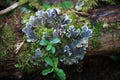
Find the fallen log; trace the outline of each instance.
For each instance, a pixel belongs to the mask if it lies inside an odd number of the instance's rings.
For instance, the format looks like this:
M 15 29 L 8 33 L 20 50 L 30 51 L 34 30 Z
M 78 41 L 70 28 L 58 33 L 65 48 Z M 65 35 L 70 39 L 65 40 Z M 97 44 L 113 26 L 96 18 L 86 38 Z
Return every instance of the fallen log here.
M 115 55 L 120 53 L 120 25 L 117 27 L 109 27 L 109 26 L 104 28 L 104 29 L 109 28 L 109 30 L 99 32 L 102 34 L 99 36 L 99 43 L 101 44 L 94 44 L 97 46 L 93 46 L 92 42 L 93 41 L 89 40 L 89 45 L 86 55 L 86 57 L 96 56 L 100 56 L 100 55 L 104 56 L 109 55 Z M 20 49 L 22 45 L 22 43 L 17 50 L 16 54 L 14 53 L 13 52 L 13 56 L 10 57 L 10 56 L 4 60 L 0 59 L 0 77 L 6 77 L 10 78 L 19 79 L 23 77 L 23 73 L 14 67 L 14 66 L 16 63 L 17 57 L 14 56 L 18 54 L 19 54 Z M 89 16 L 89 14 L 81 13 L 79 13 L 79 14 L 87 16 Z M 94 38 L 94 34 L 93 37 L 90 38 L 92 39 Z M 103 15 L 98 16 L 100 17 L 102 16 L 103 18 Z M 111 30 L 113 31 L 108 31 Z M 20 44 L 22 41 L 21 39 L 21 41 Z M 100 47 L 95 47 L 98 46 Z M 118 16 L 117 18 L 119 18 Z M 117 21 L 119 21 L 118 19 Z M 115 15 L 116 17 L 116 14 Z M 118 15 L 119 17 L 119 14 Z
M 115 5 L 117 6 L 112 6 L 100 8 L 93 10 L 91 15 L 88 17 L 90 20 L 91 24 L 93 24 L 98 21 L 101 20 L 103 20 L 104 24 L 103 25 L 104 30 L 106 28 L 107 30 L 103 32 L 101 30 L 101 35 L 99 39 L 100 43 L 101 47 L 100 45 L 100 48 L 96 48 L 92 49 L 90 47 L 92 46 L 90 43 L 89 48 L 87 52 L 86 56 L 105 55 L 103 56 L 108 55 L 112 55 L 110 54 L 114 55 L 118 53 L 120 53 L 120 5 Z M 114 26 L 112 25 L 117 24 L 119 25 Z
M 93 46 L 90 41 L 89 47 L 87 51 L 86 57 L 87 55 L 88 57 L 91 56 L 97 56 L 104 55 L 102 56 L 111 55 L 115 55 L 120 53 L 120 29 L 116 29 L 115 31 L 111 33 L 109 32 L 101 33 L 101 35 L 99 39 L 100 39 L 99 42 L 100 40 L 100 44 L 97 46 L 101 46 L 98 48 L 93 47 L 95 48 L 90 48 Z
M 100 39 L 99 42 L 100 40 L 100 45 L 97 46 L 101 46 L 99 48 L 93 47 L 91 46 L 93 46 L 91 42 L 91 41 L 90 39 L 89 41 L 89 45 L 86 55 L 86 57 L 100 56 L 100 55 L 104 56 L 109 55 L 115 55 L 120 53 L 120 30 L 119 28 L 115 30 L 112 32 L 113 33 L 106 31 L 108 32 L 101 32 L 101 35 L 99 39 Z M 7 58 L 9 59 L 4 60 L 0 60 L 0 77 L 6 77 L 10 78 L 19 79 L 23 77 L 22 73 L 23 75 L 23 73 L 14 67 L 14 66 L 16 62 L 16 57 L 12 56 L 14 57 L 9 58 L 11 57 Z M 92 38 L 93 38 L 92 36 L 91 40 Z

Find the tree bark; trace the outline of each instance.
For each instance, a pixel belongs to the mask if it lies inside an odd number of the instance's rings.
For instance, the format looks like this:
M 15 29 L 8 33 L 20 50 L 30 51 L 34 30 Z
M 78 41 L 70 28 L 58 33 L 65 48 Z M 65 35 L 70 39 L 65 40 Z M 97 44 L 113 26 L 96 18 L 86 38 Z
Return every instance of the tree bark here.
M 89 48 L 88 48 L 86 56 L 89 56 L 87 57 L 91 56 L 95 56 L 104 55 L 102 56 L 111 55 L 115 55 L 120 53 L 120 25 L 118 28 L 114 30 L 115 29 L 110 29 L 114 31 L 110 32 L 106 31 L 108 32 L 101 32 L 101 35 L 99 39 L 100 43 L 101 44 L 97 44 L 94 46 L 99 46 L 99 48 L 94 47 L 93 49 L 92 46 L 93 46 L 91 42 L 89 42 Z

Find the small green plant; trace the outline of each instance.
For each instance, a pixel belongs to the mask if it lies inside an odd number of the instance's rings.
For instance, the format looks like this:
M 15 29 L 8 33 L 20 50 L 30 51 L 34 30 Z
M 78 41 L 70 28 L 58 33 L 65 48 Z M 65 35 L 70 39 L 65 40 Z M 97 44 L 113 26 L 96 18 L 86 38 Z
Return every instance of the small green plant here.
M 44 61 L 45 61 L 48 66 L 47 65 L 47 69 L 44 69 L 42 72 L 43 75 L 46 75 L 50 73 L 54 72 L 55 76 L 57 76 L 59 80 L 65 80 L 66 78 L 64 71 L 62 69 L 58 68 L 58 59 L 55 55 L 54 57 L 55 53 L 55 50 L 56 52 L 54 45 L 60 42 L 60 39 L 58 38 L 56 38 L 51 41 L 50 42 L 46 40 L 41 40 L 40 43 L 41 46 L 48 46 L 44 49 L 47 51 L 51 51 L 49 52 L 53 54 L 49 54 L 50 57 L 45 57 Z
M 59 68 L 58 67 L 58 58 L 54 58 L 46 57 L 45 60 L 46 64 L 48 64 L 48 68 L 44 69 L 42 72 L 43 75 L 46 75 L 53 72 L 56 77 L 58 77 L 59 80 L 66 80 L 66 76 L 63 70 Z
M 61 42 L 60 41 L 60 39 L 58 38 L 56 38 L 51 41 L 50 42 L 46 40 L 42 40 L 40 41 L 40 45 L 44 46 L 48 46 L 46 48 L 46 51 L 51 51 L 52 55 L 53 54 L 55 53 L 55 49 L 54 44 Z
M 63 3 L 59 3 L 58 6 L 58 7 L 62 7 L 64 9 L 68 9 L 73 7 L 73 3 L 69 0 L 68 2 L 68 0 L 64 0 Z

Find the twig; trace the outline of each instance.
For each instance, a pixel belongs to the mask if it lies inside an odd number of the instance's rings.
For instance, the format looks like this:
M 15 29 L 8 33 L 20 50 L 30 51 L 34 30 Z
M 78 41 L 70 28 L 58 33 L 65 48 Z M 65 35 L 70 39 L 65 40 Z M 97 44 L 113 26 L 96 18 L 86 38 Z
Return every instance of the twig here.
M 81 12 L 75 11 L 76 14 L 81 16 L 86 17 L 90 16 L 91 15 L 85 12 Z
M 0 11 L 0 16 L 5 14 L 9 12 L 22 5 L 28 2 L 27 0 L 23 2 L 17 2 L 5 9 Z
M 25 41 L 24 40 L 20 43 L 17 43 L 15 46 L 16 50 L 15 48 L 15 53 L 16 55 L 24 44 Z

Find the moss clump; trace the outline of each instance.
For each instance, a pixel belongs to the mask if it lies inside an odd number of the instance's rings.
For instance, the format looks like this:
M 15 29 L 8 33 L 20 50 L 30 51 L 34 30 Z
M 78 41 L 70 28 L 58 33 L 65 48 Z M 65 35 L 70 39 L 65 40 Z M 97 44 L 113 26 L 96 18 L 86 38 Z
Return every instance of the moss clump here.
M 92 48 L 100 48 L 101 45 L 100 40 L 101 33 L 100 33 L 103 28 L 103 21 L 98 21 L 98 22 L 94 24 L 93 31 L 93 39 L 92 37 L 91 42 Z
M 10 50 L 11 52 L 14 47 L 14 38 L 15 38 L 12 28 L 10 26 L 6 26 L 0 29 L 0 58 L 1 58 L 8 54 Z

